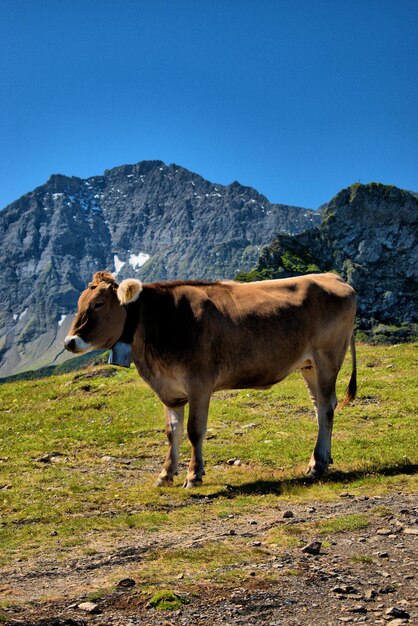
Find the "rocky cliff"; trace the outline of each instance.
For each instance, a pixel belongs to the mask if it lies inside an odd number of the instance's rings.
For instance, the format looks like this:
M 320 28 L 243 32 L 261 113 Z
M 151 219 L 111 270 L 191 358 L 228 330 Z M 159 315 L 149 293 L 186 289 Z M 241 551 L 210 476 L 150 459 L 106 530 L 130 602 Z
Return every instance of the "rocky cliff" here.
M 230 278 L 254 265 L 263 247 L 279 232 L 294 234 L 319 223 L 319 213 L 302 208 L 272 204 L 255 190 L 235 182 L 228 186 L 216 185 L 177 165 L 167 166 L 159 161 L 146 161 L 133 165 L 121 166 L 85 180 L 54 174 L 46 183 L 5 208 L 0 214 L 0 255 L 2 271 L 0 277 L 2 300 L 0 315 L 0 377 L 60 361 L 68 355 L 62 353 L 62 341 L 68 331 L 79 293 L 96 270 L 105 269 L 115 272 L 120 280 L 130 275 L 146 281 L 176 278 Z
M 322 222 L 314 228 L 295 236 L 278 235 L 270 246 L 264 249 L 254 269 L 249 273 L 239 276 L 243 280 L 284 277 L 319 271 L 336 271 L 356 289 L 358 296 L 359 328 L 372 338 L 384 339 L 384 335 L 395 334 L 400 339 L 408 337 L 412 325 L 417 323 L 418 311 L 417 293 L 418 271 L 418 201 L 416 194 L 391 186 L 371 183 L 366 185 L 356 184 L 340 192 L 327 204 L 322 207 Z

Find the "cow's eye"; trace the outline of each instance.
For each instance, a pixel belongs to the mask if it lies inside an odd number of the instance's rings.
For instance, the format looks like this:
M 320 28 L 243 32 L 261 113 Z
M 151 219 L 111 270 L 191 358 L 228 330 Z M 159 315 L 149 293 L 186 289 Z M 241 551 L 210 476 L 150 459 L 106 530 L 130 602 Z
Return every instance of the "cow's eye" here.
M 104 306 L 105 303 L 101 301 L 99 301 L 92 304 L 92 309 L 96 311 L 97 310 Z

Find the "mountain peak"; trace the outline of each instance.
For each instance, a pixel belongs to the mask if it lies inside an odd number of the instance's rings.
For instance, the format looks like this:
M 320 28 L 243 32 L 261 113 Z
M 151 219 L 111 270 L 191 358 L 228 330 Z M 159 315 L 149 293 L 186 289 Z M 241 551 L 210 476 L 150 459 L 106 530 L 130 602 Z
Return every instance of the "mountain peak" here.
M 149 172 L 158 168 L 163 168 L 164 170 L 167 166 L 163 161 L 159 160 L 144 160 L 137 163 L 133 164 L 120 165 L 110 169 L 106 169 L 104 172 L 104 176 L 110 176 L 117 173 L 121 172 L 130 171 L 134 171 L 138 174 L 145 174 Z

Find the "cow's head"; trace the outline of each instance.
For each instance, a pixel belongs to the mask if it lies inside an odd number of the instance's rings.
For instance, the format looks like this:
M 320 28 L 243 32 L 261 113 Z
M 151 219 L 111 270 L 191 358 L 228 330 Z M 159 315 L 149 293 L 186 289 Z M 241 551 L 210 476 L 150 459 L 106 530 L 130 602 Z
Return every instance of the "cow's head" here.
M 94 349 L 102 349 L 111 348 L 121 337 L 126 319 L 125 305 L 137 300 L 142 289 L 140 281 L 133 279 L 126 279 L 119 285 L 111 273 L 102 271 L 94 274 L 93 279 L 89 284 L 86 290 L 80 295 L 77 313 L 68 335 L 65 339 L 64 344 L 66 349 L 74 353 L 81 353 Z

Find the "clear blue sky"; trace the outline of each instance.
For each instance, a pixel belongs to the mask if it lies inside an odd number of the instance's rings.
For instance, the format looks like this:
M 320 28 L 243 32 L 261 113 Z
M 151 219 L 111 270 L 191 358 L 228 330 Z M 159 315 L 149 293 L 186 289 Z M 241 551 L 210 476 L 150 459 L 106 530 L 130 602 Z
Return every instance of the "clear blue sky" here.
M 379 181 L 418 191 L 418 0 L 0 0 L 0 208 L 46 181 L 52 172 L 87 177 L 122 164 L 153 158 L 184 166 L 215 182 L 226 184 L 236 180 L 265 194 L 272 201 L 316 208 L 342 188 L 356 182 Z

